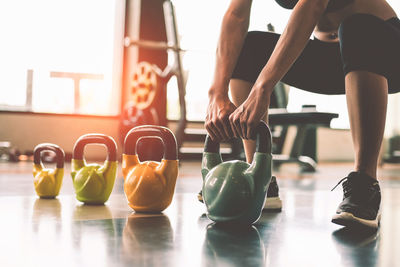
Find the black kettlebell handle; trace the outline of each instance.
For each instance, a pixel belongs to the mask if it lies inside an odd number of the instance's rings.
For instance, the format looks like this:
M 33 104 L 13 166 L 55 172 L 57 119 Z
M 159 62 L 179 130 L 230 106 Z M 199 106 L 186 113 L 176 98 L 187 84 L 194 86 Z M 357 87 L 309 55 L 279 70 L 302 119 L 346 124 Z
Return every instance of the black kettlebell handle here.
M 164 148 L 164 152 L 163 159 L 170 160 L 177 160 L 178 158 L 177 145 L 176 140 L 174 135 L 168 128 L 160 126 L 152 125 L 142 125 L 144 126 L 139 126 L 132 129 L 128 132 L 125 138 L 124 145 L 124 154 L 129 155 L 137 155 L 136 146 L 138 142 L 141 138 L 158 138 L 162 141 Z
M 256 152 L 272 154 L 272 136 L 270 130 L 268 126 L 265 122 L 261 121 L 257 127 L 256 133 Z M 209 135 L 207 134 L 205 142 L 204 151 L 204 152 L 219 153 L 220 151 L 220 143 L 216 141 L 213 141 Z
M 51 151 L 55 153 L 56 155 L 56 168 L 63 168 L 64 166 L 64 162 L 65 154 L 62 148 L 57 145 L 49 143 L 44 143 L 37 145 L 34 149 L 34 164 L 38 165 L 41 164 L 41 152 L 44 151 Z
M 102 134 L 85 134 L 80 137 L 76 142 L 73 149 L 73 153 L 72 158 L 78 160 L 83 160 L 84 147 L 89 144 L 102 144 L 106 146 L 107 148 L 107 156 L 106 160 L 111 161 L 116 161 L 117 159 L 117 147 L 116 143 L 112 137 Z

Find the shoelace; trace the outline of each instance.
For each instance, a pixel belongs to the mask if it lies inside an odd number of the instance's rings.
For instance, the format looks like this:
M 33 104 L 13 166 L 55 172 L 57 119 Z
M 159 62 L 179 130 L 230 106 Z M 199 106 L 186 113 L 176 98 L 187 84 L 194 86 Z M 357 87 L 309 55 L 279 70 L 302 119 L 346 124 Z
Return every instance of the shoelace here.
M 342 182 L 343 184 L 343 190 L 344 196 L 345 198 L 349 196 L 349 194 L 353 191 L 353 187 L 355 186 L 352 181 L 347 178 L 349 177 L 344 177 L 331 189 L 331 191 L 335 190 Z M 376 182 L 375 183 L 371 185 L 371 187 L 379 184 L 380 183 Z M 360 184 L 358 185 L 363 185 L 365 186 L 367 184 Z M 379 192 L 381 191 L 379 190 L 378 190 Z M 343 183 L 344 182 L 346 183 Z
M 330 190 L 332 191 L 336 189 L 340 184 L 348 178 L 349 177 L 345 177 L 341 179 L 338 183 L 339 184 L 337 184 Z
M 345 177 L 341 179 L 335 187 L 330 190 L 332 191 L 338 187 L 342 182 L 343 184 L 343 194 L 344 198 L 346 198 L 350 196 L 350 195 L 353 191 L 354 185 L 348 178 L 349 177 Z

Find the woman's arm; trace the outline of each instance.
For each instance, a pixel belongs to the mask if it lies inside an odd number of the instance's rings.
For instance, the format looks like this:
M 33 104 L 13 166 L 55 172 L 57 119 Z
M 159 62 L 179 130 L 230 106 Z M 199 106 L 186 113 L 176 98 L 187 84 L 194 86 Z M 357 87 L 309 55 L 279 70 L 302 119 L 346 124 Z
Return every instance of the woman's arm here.
M 236 134 L 245 139 L 249 139 L 253 137 L 255 127 L 267 112 L 269 104 L 269 99 L 274 87 L 278 81 L 280 81 L 304 49 L 308 41 L 310 36 L 325 10 L 329 0 L 299 0 L 290 17 L 288 23 L 277 44 L 270 58 L 260 74 L 253 87 L 251 92 L 246 100 L 236 111 L 232 113 L 229 119 L 232 127 Z
M 316 25 L 322 16 L 325 10 L 329 0 L 300 0 L 294 8 L 287 25 L 278 42 L 269 60 L 256 81 L 255 86 L 267 91 L 272 92 L 273 89 L 276 83 L 281 80 L 295 61 L 299 56 L 305 47 Z
M 205 124 L 207 130 L 213 140 L 223 140 L 231 138 L 233 134 L 230 128 L 229 121 L 229 116 L 236 108 L 229 99 L 228 95 L 229 81 L 238 58 L 246 35 L 248 30 L 251 5 L 252 0 L 232 0 L 230 5 L 223 18 L 220 34 L 217 47 L 215 68 L 213 81 L 208 93 L 209 97 L 209 102 Z

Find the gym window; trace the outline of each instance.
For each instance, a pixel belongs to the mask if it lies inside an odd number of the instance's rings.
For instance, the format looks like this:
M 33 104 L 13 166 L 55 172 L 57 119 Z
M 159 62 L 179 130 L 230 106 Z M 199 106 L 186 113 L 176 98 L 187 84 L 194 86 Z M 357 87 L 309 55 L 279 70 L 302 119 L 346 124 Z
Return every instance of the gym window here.
M 118 115 L 120 108 L 120 74 L 122 70 L 123 37 L 125 1 L 113 0 L 68 0 L 23 0 L 19 1 L 1 1 L 0 6 L 0 35 L 2 39 L 0 50 L 0 110 L 28 111 L 50 113 L 105 115 Z

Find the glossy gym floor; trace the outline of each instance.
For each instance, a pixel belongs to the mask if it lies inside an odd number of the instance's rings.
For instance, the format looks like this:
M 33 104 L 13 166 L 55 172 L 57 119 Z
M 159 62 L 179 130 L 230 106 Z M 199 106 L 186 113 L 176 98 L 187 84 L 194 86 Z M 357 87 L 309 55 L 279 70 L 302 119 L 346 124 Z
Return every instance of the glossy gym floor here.
M 263 213 L 261 218 L 253 227 L 230 229 L 214 225 L 205 215 L 206 209 L 195 197 L 201 186 L 200 162 L 182 162 L 173 202 L 163 213 L 150 215 L 134 213 L 127 204 L 123 191 L 123 180 L 120 172 L 109 201 L 103 206 L 85 206 L 75 199 L 69 173 L 70 165 L 66 166 L 63 185 L 59 197 L 52 200 L 40 199 L 35 195 L 31 171 L 32 163 L 0 163 L 0 208 L 2 215 L 0 234 L 0 266 L 194 266 L 383 266 L 400 266 L 400 234 L 399 226 L 400 218 L 400 165 L 386 165 L 380 169 L 381 185 L 383 189 L 382 216 L 381 226 L 377 233 L 349 231 L 331 223 L 330 218 L 341 198 L 341 189 L 329 191 L 351 168 L 351 164 L 320 164 L 315 174 L 300 174 L 296 166 L 288 164 L 276 172 L 283 202 L 283 211 L 279 213 Z

